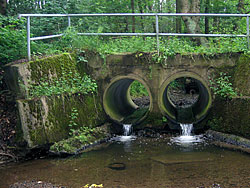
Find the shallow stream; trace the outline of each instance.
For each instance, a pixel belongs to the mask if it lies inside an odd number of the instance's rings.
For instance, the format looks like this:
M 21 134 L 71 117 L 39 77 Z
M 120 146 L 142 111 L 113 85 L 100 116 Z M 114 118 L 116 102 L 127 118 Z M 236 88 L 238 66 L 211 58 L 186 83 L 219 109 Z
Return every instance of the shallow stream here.
M 85 153 L 79 156 L 71 157 L 64 159 L 43 159 L 27 161 L 22 163 L 8 165 L 0 168 L 0 187 L 5 188 L 16 182 L 22 182 L 26 180 L 32 180 L 43 181 L 66 186 L 72 188 L 79 188 L 89 184 L 103 184 L 104 188 L 165 188 L 216 187 L 250 187 L 250 155 L 242 153 L 222 149 L 211 145 L 206 142 L 188 143 L 182 144 L 178 142 L 173 142 L 174 139 L 169 137 L 157 138 L 139 138 L 128 136 L 118 137 L 110 143 L 99 149 Z

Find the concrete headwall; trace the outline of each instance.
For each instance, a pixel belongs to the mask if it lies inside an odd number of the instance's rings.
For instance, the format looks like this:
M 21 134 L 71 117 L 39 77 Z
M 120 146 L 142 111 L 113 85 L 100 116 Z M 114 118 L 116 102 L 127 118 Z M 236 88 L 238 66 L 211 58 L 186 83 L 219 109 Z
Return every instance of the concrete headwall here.
M 196 123 L 205 119 L 205 123 L 211 120 L 211 116 L 207 117 L 207 114 L 211 111 L 214 117 L 218 115 L 224 120 L 234 110 L 229 110 L 228 113 L 221 113 L 230 108 L 232 109 L 245 104 L 249 104 L 249 100 L 242 102 L 235 102 L 231 101 L 223 102 L 214 101 L 215 97 L 210 89 L 210 77 L 216 76 L 220 72 L 226 72 L 231 75 L 234 81 L 234 85 L 246 95 L 249 95 L 249 61 L 249 57 L 241 54 L 222 54 L 214 56 L 192 55 L 178 55 L 159 61 L 155 57 L 156 53 L 135 53 L 117 54 L 109 55 L 104 59 L 97 53 L 87 51 L 82 55 L 89 62 L 76 62 L 77 58 L 75 54 L 64 54 L 31 62 L 19 64 L 10 64 L 6 66 L 6 79 L 10 89 L 15 92 L 17 101 L 25 139 L 31 147 L 60 140 L 67 137 L 69 126 L 68 128 L 70 114 L 73 107 L 79 111 L 78 126 L 95 126 L 100 124 L 107 120 L 107 116 L 112 120 L 119 123 L 128 115 L 134 111 L 135 107 L 128 93 L 130 84 L 135 80 L 141 82 L 148 91 L 150 98 L 150 104 L 148 112 L 145 114 L 136 128 L 141 128 L 148 126 L 159 128 L 163 128 L 167 126 L 172 128 L 176 125 L 175 108 L 167 99 L 166 92 L 169 83 L 177 78 L 184 77 L 190 77 L 197 80 L 200 90 L 200 97 L 196 105 L 193 109 Z M 39 84 L 40 78 L 49 80 L 58 77 L 62 76 L 62 69 L 83 74 L 88 73 L 91 77 L 97 81 L 98 89 L 98 95 L 61 95 L 48 97 L 30 98 L 29 91 L 30 83 Z M 246 113 L 250 112 L 247 105 L 245 113 L 239 114 L 238 118 L 247 119 Z M 168 120 L 167 124 L 162 122 L 162 117 L 167 117 Z M 247 80 L 246 85 L 242 84 L 242 80 Z M 236 121 L 228 120 L 224 122 L 232 123 Z M 243 68 L 245 74 L 240 74 Z M 248 135 L 248 129 L 244 129 L 246 133 Z M 243 123 L 242 127 L 248 126 Z M 217 110 L 221 112 L 216 114 Z
M 202 92 L 197 105 L 193 111 L 195 111 L 195 121 L 198 122 L 206 116 L 211 106 L 213 98 L 209 85 L 209 77 L 211 77 L 219 71 L 217 70 L 233 70 L 236 66 L 240 54 L 222 54 L 214 56 L 193 55 L 178 55 L 159 61 L 155 58 L 157 54 L 151 53 L 129 53 L 108 55 L 106 59 L 102 59 L 99 55 L 92 52 L 88 52 L 83 55 L 88 59 L 88 63 L 79 64 L 80 69 L 84 69 L 98 81 L 99 85 L 99 91 L 103 96 L 103 102 L 105 110 L 112 120 L 121 121 L 126 116 L 129 111 L 133 111 L 133 105 L 131 104 L 127 95 L 128 86 L 131 81 L 136 80 L 142 83 L 148 91 L 151 101 L 147 117 L 148 121 L 155 118 L 162 119 L 162 116 L 166 116 L 172 122 L 176 122 L 175 109 L 166 98 L 166 91 L 169 83 L 177 78 L 184 77 L 190 77 L 196 79 L 198 84 L 200 84 Z M 163 128 L 162 121 L 158 121 L 159 127 L 156 122 L 151 126 Z M 115 108 L 114 104 L 121 106 L 125 106 L 129 110 Z M 119 102 L 114 96 L 119 94 Z M 147 121 L 143 121 L 144 124 Z

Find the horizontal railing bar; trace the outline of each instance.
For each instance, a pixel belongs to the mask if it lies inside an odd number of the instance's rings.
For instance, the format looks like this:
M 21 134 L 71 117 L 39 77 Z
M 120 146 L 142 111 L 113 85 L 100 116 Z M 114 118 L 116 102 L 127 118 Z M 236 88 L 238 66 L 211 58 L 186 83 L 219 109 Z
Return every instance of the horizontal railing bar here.
M 99 36 L 97 35 L 102 36 L 156 36 L 156 33 L 77 33 L 80 35 L 84 35 L 88 36 L 92 35 Z
M 30 41 L 31 41 L 47 39 L 59 37 L 63 36 L 65 34 L 61 34 L 46 36 L 34 37 L 30 38 L 30 18 L 33 17 L 68 17 L 68 25 L 69 27 L 71 22 L 70 17 L 84 17 L 105 16 L 153 16 L 156 18 L 156 33 L 78 33 L 78 35 L 93 36 L 93 35 L 98 36 L 152 36 L 156 36 L 157 38 L 157 44 L 158 54 L 159 52 L 159 36 L 178 36 L 201 37 L 247 37 L 248 45 L 248 50 L 250 45 L 249 34 L 249 18 L 250 14 L 229 14 L 197 13 L 103 13 L 101 14 L 19 14 L 19 18 L 23 17 L 27 17 L 27 45 L 28 59 L 31 60 Z M 226 34 L 197 34 L 175 33 L 159 33 L 159 29 L 158 31 L 157 28 L 159 28 L 158 17 L 160 16 L 191 16 L 220 17 L 246 17 L 247 23 L 247 33 L 246 35 L 240 34 L 242 35 Z
M 160 33 L 157 35 L 162 36 L 182 36 L 199 37 L 245 37 L 248 35 L 241 35 L 223 34 L 194 34 L 176 33 Z M 78 35 L 89 36 L 156 36 L 156 33 L 78 33 Z M 57 35 L 53 35 L 37 37 L 30 38 L 31 41 L 47 39 L 59 37 L 63 36 L 65 34 L 59 34 Z
M 47 36 L 35 37 L 30 38 L 31 41 L 40 40 L 54 38 L 63 36 L 65 34 L 60 34 L 56 35 L 51 35 Z
M 177 33 L 159 33 L 159 36 L 183 36 L 198 37 L 245 37 L 248 35 L 241 35 L 225 34 L 193 34 Z
M 100 13 L 98 14 L 19 14 L 19 17 L 79 17 L 86 16 L 84 17 L 99 16 L 157 16 L 155 15 L 162 16 L 208 16 L 215 17 L 213 16 L 222 17 L 246 17 L 250 15 L 250 14 L 215 14 L 207 13 L 209 14 L 203 13 Z
M 224 34 L 194 34 L 176 33 L 158 33 L 159 36 L 188 36 L 205 37 L 245 37 L 248 35 L 242 35 Z M 80 35 L 87 35 L 87 36 L 91 35 L 112 36 L 140 36 L 156 36 L 156 33 L 77 33 Z

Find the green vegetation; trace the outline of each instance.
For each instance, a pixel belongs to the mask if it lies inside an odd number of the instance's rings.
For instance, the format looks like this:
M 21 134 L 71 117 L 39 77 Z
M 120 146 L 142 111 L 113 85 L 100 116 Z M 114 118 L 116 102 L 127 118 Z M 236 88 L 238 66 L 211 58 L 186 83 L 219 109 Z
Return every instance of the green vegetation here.
M 231 76 L 227 75 L 226 73 L 220 72 L 220 76 L 217 78 L 216 78 L 213 80 L 210 79 L 210 84 L 211 84 L 210 88 L 212 89 L 215 94 L 223 98 L 230 99 L 237 96 L 237 92 L 233 89 L 232 84 L 230 81 Z
M 39 83 L 40 84 L 32 85 L 32 83 L 29 89 L 29 95 L 30 97 L 49 96 L 67 93 L 69 94 L 80 93 L 86 94 L 89 93 L 93 93 L 97 90 L 97 86 L 96 82 L 87 75 L 85 75 L 82 77 L 78 74 L 80 73 L 74 73 L 70 72 L 66 75 L 63 71 L 63 77 L 55 78 L 49 81 L 43 78 L 42 77 Z
M 249 125 L 250 121 L 249 117 L 250 103 L 250 99 L 248 98 L 234 98 L 229 102 L 225 100 L 221 100 L 217 98 L 214 102 L 213 108 L 211 112 L 210 117 L 208 121 L 208 126 L 213 130 L 225 133 L 232 134 L 240 136 L 242 136 L 249 139 L 250 137 L 250 127 Z
M 23 89 L 28 91 L 29 98 L 44 96 L 48 96 L 64 94 L 69 95 L 83 93 L 81 94 L 95 93 L 97 86 L 96 82 L 84 73 L 79 74 L 77 67 L 77 61 L 82 61 L 82 62 L 86 61 L 83 56 L 79 56 L 77 60 L 75 53 L 66 53 L 59 55 L 42 59 L 38 59 L 34 61 L 27 63 L 28 69 L 31 73 L 31 76 L 25 81 L 29 84 L 25 85 L 21 83 L 24 82 L 20 80 L 20 85 L 23 86 Z
M 130 95 L 134 98 L 146 96 L 148 96 L 148 94 L 147 90 L 144 86 L 143 84 L 136 80 L 134 81 L 133 82 L 130 87 Z
M 92 144 L 96 141 L 98 141 L 105 138 L 105 134 L 100 130 L 96 128 L 91 128 L 83 127 L 79 129 L 74 131 L 74 135 L 73 135 L 69 138 L 55 143 L 51 146 L 50 150 L 57 153 L 61 152 L 65 152 L 69 154 L 75 154 L 77 153 L 79 149 L 83 149 L 86 145 Z
M 156 52 L 156 42 L 155 37 L 115 37 L 77 36 L 78 32 L 92 33 L 109 32 L 144 32 L 146 33 L 155 32 L 155 18 L 150 16 L 144 17 L 137 16 L 133 17 L 120 16 L 116 17 L 75 17 L 71 18 L 71 28 L 68 28 L 67 17 L 32 17 L 31 22 L 31 36 L 43 36 L 61 33 L 65 33 L 63 37 L 38 41 L 32 41 L 31 46 L 33 57 L 55 54 L 80 48 L 93 50 L 97 51 L 104 56 L 109 53 L 128 52 Z M 185 7 L 178 7 L 176 0 L 164 1 L 143 0 L 117 1 L 113 1 L 91 0 L 87 1 L 69 0 L 44 0 L 46 1 L 37 0 L 31 1 L 25 0 L 20 3 L 19 0 L 1 1 L 6 1 L 7 6 L 1 7 L 3 11 L 0 13 L 5 16 L 0 16 L 0 62 L 3 64 L 26 57 L 26 39 L 25 18 L 17 19 L 17 14 L 22 13 L 38 13 L 42 14 L 59 13 L 109 13 L 113 12 L 136 13 L 169 12 L 173 13 Z M 197 38 L 177 37 L 162 37 L 160 40 L 160 55 L 155 54 L 156 61 L 164 63 L 164 59 L 177 53 L 183 54 L 190 53 L 199 53 L 212 55 L 218 53 L 246 51 L 247 42 L 245 38 L 211 38 L 207 39 L 203 38 L 202 41 L 206 41 L 206 45 L 202 44 Z M 196 21 L 199 26 L 198 33 L 229 34 L 246 34 L 246 18 L 232 17 L 223 17 L 225 18 L 211 17 L 208 18 L 202 17 Z M 207 13 L 207 9 L 211 13 L 248 13 L 250 10 L 249 6 L 250 0 L 241 1 L 237 0 L 231 0 L 221 1 L 217 0 L 203 1 L 193 0 L 199 4 L 198 9 L 192 11 L 203 13 Z M 186 22 L 184 17 L 179 19 L 174 17 L 159 17 L 160 32 L 165 33 L 190 33 L 190 27 Z
M 235 69 L 234 76 L 234 80 L 233 84 L 237 91 L 240 91 L 241 94 L 245 96 L 250 96 L 250 54 L 244 54 L 243 56 L 242 54 L 237 64 L 237 65 Z
M 75 154 L 77 153 L 79 149 L 81 149 L 87 145 L 95 142 L 105 138 L 106 136 L 105 131 L 104 131 L 99 128 L 93 128 L 89 126 L 83 126 L 77 129 L 76 127 L 80 127 L 79 126 L 76 121 L 79 115 L 78 111 L 77 109 L 73 107 L 71 112 L 69 124 L 68 125 L 70 129 L 69 133 L 70 137 L 69 138 L 55 143 L 51 146 L 50 150 L 57 153 L 61 152 L 65 152 L 69 154 Z

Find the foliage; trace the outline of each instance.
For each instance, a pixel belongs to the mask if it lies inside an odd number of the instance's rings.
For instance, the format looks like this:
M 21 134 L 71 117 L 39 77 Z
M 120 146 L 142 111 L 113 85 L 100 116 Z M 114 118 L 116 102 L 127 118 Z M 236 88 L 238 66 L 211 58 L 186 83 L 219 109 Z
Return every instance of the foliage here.
M 24 58 L 26 55 L 26 50 L 24 47 L 26 43 L 26 32 L 23 28 L 23 20 L 19 20 L 12 17 L 8 17 L 0 16 L 0 62 L 5 64 L 14 60 Z
M 105 136 L 99 129 L 95 128 L 84 128 L 82 127 L 81 129 L 75 130 L 73 135 L 67 139 L 54 143 L 50 148 L 51 151 L 58 152 L 66 152 L 70 154 L 75 154 L 81 149 L 85 147 L 86 145 L 94 143 L 94 142 L 104 138 Z
M 171 82 L 168 86 L 169 91 L 174 90 L 185 90 L 185 83 L 186 77 L 182 77 L 182 78 L 175 79 L 175 80 Z
M 132 32 L 134 27 L 136 32 L 155 32 L 155 18 L 150 16 L 144 17 L 137 16 L 133 17 L 119 16 L 120 17 L 105 16 L 101 17 L 71 17 L 71 23 L 72 27 L 68 28 L 67 17 L 32 17 L 31 22 L 31 36 L 42 36 L 62 33 L 66 34 L 60 39 L 50 39 L 36 42 L 32 41 L 32 52 L 38 56 L 56 53 L 63 51 L 69 51 L 76 48 L 83 48 L 94 49 L 104 56 L 109 53 L 124 52 L 149 52 L 156 51 L 156 42 L 155 38 L 147 37 L 118 38 L 102 37 L 96 37 L 90 36 L 84 37 L 80 37 L 75 33 L 80 32 L 90 33 L 97 32 Z M 72 0 L 31 0 L 24 0 L 20 4 L 20 0 L 10 0 L 8 3 L 8 19 L 17 21 L 19 19 L 10 16 L 15 16 L 20 13 L 63 13 L 91 13 L 132 12 L 139 13 L 168 12 L 172 13 L 176 11 L 176 0 L 163 1 L 143 0 L 134 0 L 134 7 L 132 7 L 131 1 L 114 1 L 90 0 L 86 1 Z M 183 38 L 167 38 L 160 39 L 160 56 L 155 58 L 160 62 L 164 61 L 167 57 L 175 55 L 177 53 L 201 53 L 210 54 L 240 51 L 246 51 L 246 40 L 243 38 L 225 38 L 209 39 L 209 46 L 196 46 L 191 39 Z M 11 32 L 4 30 L 3 32 L 7 40 L 6 46 L 1 51 L 5 59 L 0 62 L 10 62 L 21 58 L 26 57 L 26 33 L 23 20 L 19 31 L 15 30 Z M 236 17 L 230 18 L 209 17 L 209 27 L 210 33 L 218 34 L 222 33 L 233 34 L 244 34 L 246 29 L 246 22 L 245 18 Z M 205 1 L 201 1 L 201 13 L 204 13 L 207 5 L 211 13 L 248 13 L 250 10 L 249 6 L 250 0 L 242 1 L 243 4 L 236 0 L 228 1 L 210 0 L 209 6 Z M 175 17 L 159 17 L 160 32 L 175 32 Z M 205 28 L 204 17 L 201 17 L 200 26 L 202 32 Z M 185 31 L 184 25 L 182 22 L 182 30 Z M 3 25 L 13 25 L 12 22 Z
M 221 117 L 219 118 L 215 118 L 211 119 L 208 121 L 208 125 L 212 130 L 219 131 L 224 131 L 221 125 L 222 121 L 223 123 L 223 118 Z
M 81 93 L 85 94 L 89 93 L 93 93 L 97 90 L 97 85 L 95 81 L 88 76 L 89 75 L 80 76 L 80 74 L 76 72 L 74 73 L 71 71 L 67 73 L 64 70 L 61 77 L 57 77 L 50 80 L 46 80 L 45 78 L 41 78 L 40 83 L 38 84 L 30 84 L 29 93 L 30 97 L 48 96 L 61 94 L 66 93 L 72 94 L 77 93 Z
M 135 98 L 138 97 L 148 96 L 148 93 L 146 89 L 143 84 L 142 85 L 139 81 L 135 80 L 135 82 L 134 80 L 130 87 L 130 95 Z
M 75 129 L 73 128 L 77 126 L 76 119 L 77 119 L 79 114 L 77 109 L 76 108 L 72 108 L 71 114 L 70 117 L 70 121 L 68 127 L 69 125 L 70 129 L 69 135 L 73 136 L 71 135 L 73 135 L 75 130 Z
M 69 133 L 70 137 L 68 139 L 57 142 L 52 145 L 50 149 L 51 150 L 55 152 L 66 152 L 70 154 L 76 154 L 78 150 L 83 148 L 85 145 L 90 144 L 105 137 L 105 133 L 100 129 L 96 128 L 92 128 L 88 126 L 83 126 L 78 129 L 76 129 L 78 116 L 78 111 L 76 108 L 72 108 L 72 111 L 70 117 L 69 125 L 68 125 L 70 129 Z
M 232 83 L 230 81 L 231 76 L 228 76 L 226 73 L 220 72 L 220 77 L 217 78 L 213 80 L 210 79 L 210 84 L 211 84 L 210 88 L 214 91 L 215 94 L 227 99 L 227 98 L 230 99 L 233 97 L 237 96 L 237 92 L 233 90 Z
M 164 116 L 162 116 L 162 121 L 163 123 L 167 123 L 168 121 L 168 119 Z

